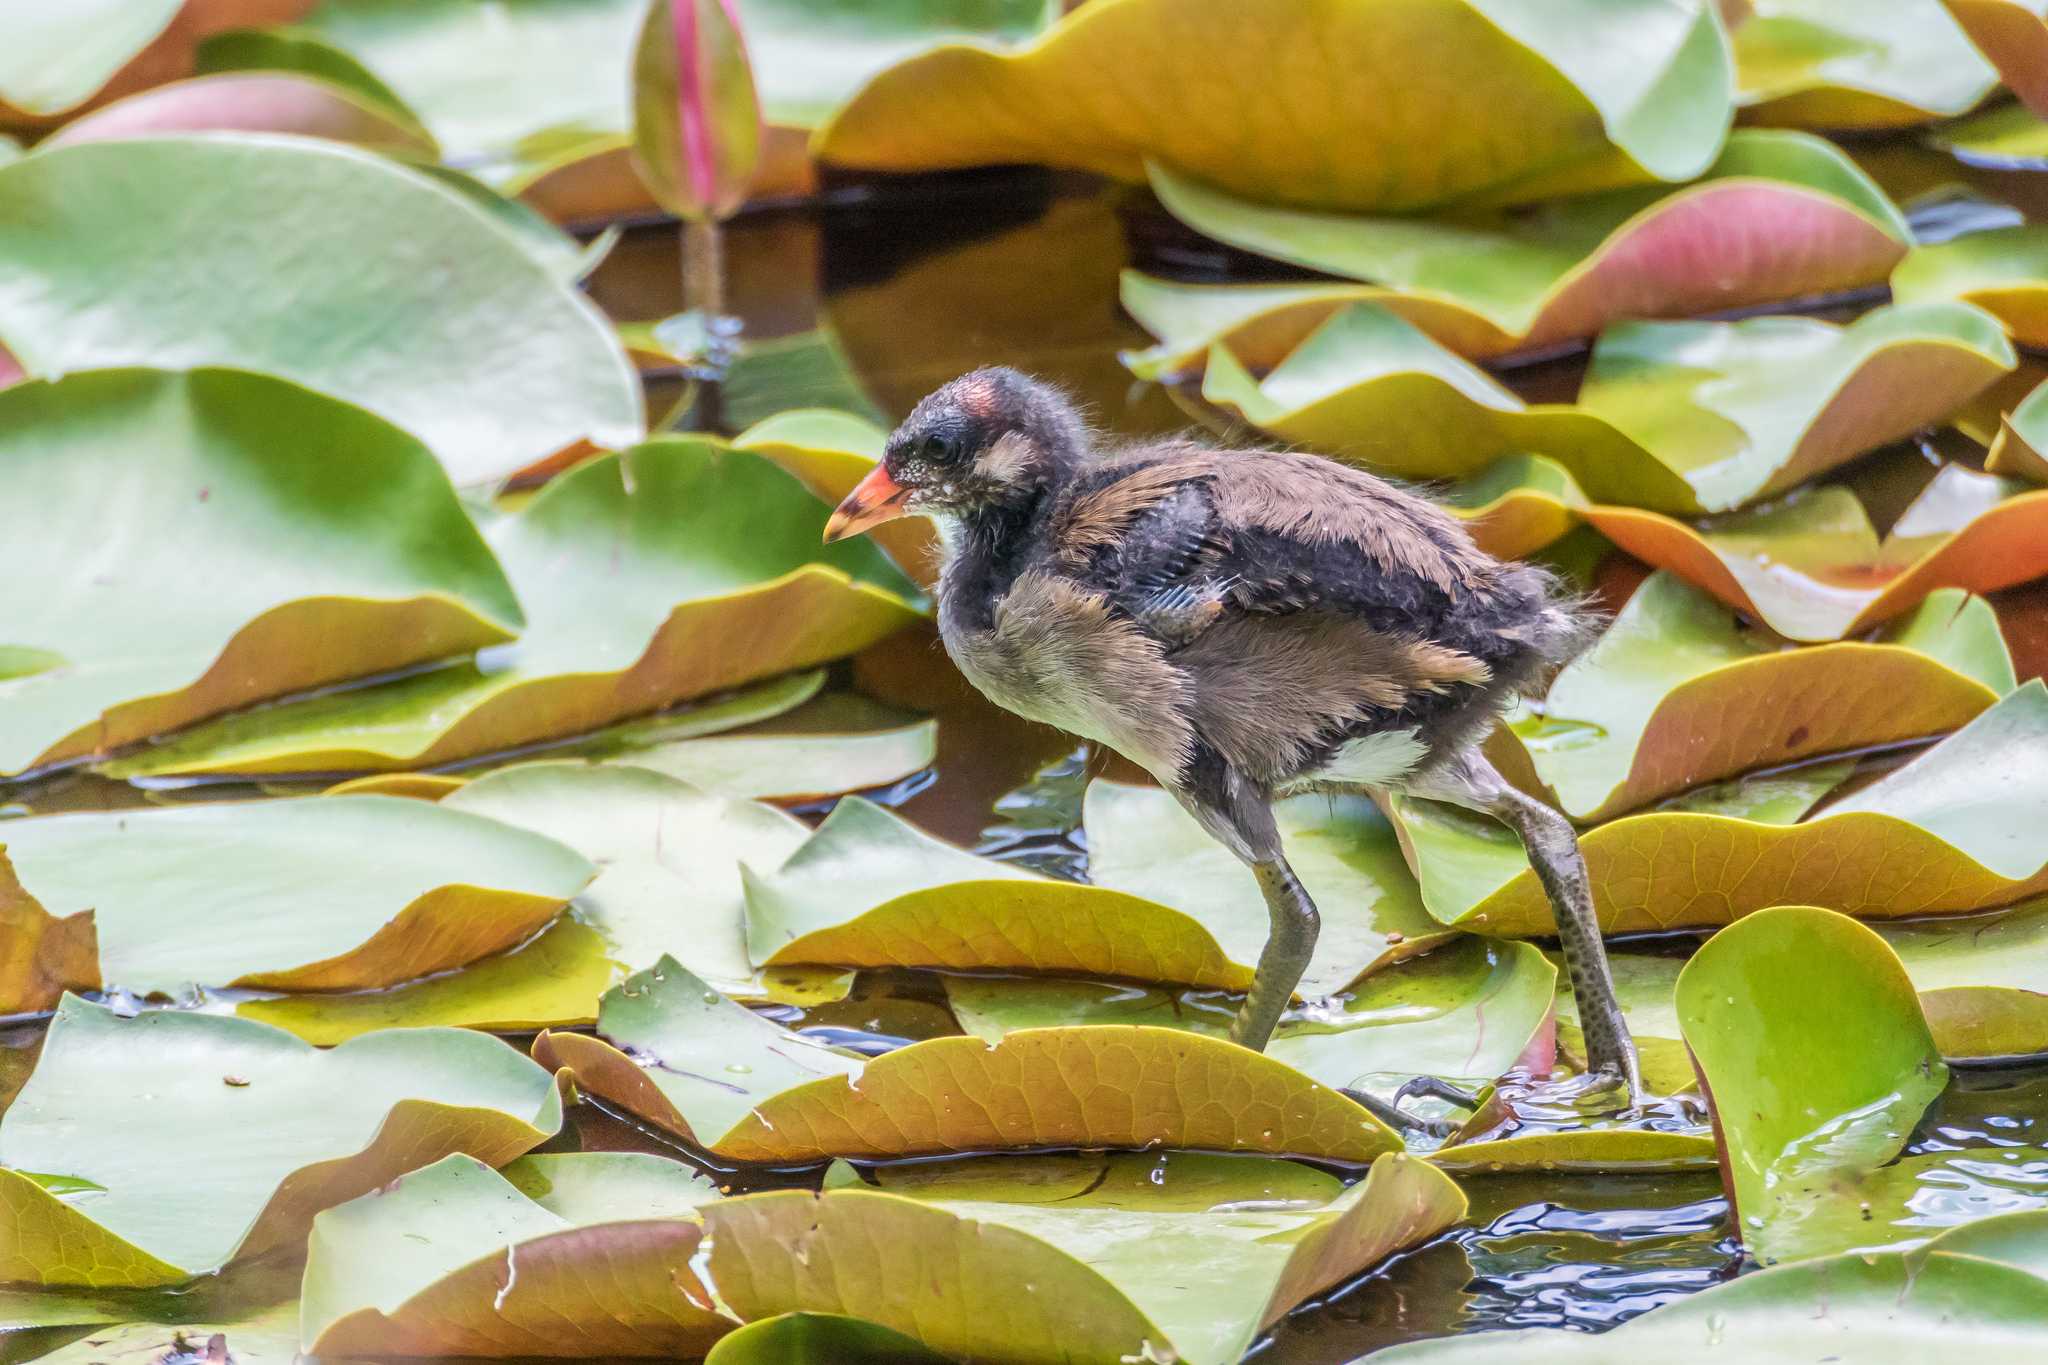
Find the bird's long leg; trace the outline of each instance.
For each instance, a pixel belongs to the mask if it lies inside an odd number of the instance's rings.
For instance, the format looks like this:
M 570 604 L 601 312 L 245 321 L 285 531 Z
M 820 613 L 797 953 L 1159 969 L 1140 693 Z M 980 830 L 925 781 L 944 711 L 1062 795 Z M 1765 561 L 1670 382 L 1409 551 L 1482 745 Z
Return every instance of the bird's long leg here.
M 1571 825 L 1558 811 L 1512 787 L 1478 752 L 1467 753 L 1451 772 L 1415 789 L 1417 794 L 1443 797 L 1492 815 L 1515 830 L 1551 903 L 1587 1049 L 1589 1073 L 1626 1087 L 1631 1105 L 1640 1103 L 1643 1091 L 1637 1054 L 1619 1003 L 1590 888 L 1590 880 Z
M 1277 848 L 1270 857 L 1249 861 L 1268 907 L 1271 927 L 1250 990 L 1231 1026 L 1231 1040 L 1257 1051 L 1263 1051 L 1307 968 L 1319 933 L 1320 921 L 1317 909 Z

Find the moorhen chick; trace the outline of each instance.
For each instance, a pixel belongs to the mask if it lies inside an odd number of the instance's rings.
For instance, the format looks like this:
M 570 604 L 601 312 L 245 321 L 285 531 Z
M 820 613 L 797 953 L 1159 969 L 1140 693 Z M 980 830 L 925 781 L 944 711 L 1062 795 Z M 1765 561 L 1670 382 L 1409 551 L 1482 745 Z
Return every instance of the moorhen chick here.
M 1637 1059 L 1620 1011 L 1574 831 L 1564 816 L 1507 783 L 1477 747 L 1513 695 L 1583 643 L 1588 623 L 1542 569 L 1485 555 L 1452 517 L 1428 501 L 1358 469 L 1309 454 L 1209 447 L 1186 439 L 1107 445 L 1059 391 L 1007 368 L 969 372 L 924 398 L 888 440 L 883 459 L 830 516 L 824 539 L 838 540 L 910 512 L 936 519 L 945 549 L 937 593 L 940 634 L 955 664 L 1002 707 L 1107 745 L 1144 767 L 1252 871 L 1270 910 L 1271 933 L 1230 1036 L 1252 1049 L 1264 1049 L 1312 955 L 1319 913 L 1288 865 L 1270 807 L 1275 798 L 1305 790 L 1383 788 L 1456 803 L 1504 821 L 1519 835 L 1552 903 L 1588 1049 L 1587 1090 L 1624 1086 L 1631 1105 L 1641 1100 Z

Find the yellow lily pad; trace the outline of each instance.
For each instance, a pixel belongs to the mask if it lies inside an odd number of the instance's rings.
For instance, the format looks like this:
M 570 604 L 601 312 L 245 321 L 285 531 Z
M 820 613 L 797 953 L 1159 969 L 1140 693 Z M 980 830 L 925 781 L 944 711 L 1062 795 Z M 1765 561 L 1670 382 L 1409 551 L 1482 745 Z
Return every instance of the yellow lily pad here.
M 1915 247 L 1892 272 L 1892 289 L 1900 302 L 1957 300 L 1974 304 L 1997 317 L 2016 344 L 2037 349 L 2048 348 L 2048 226 L 2024 225 L 1967 234 L 1946 242 Z

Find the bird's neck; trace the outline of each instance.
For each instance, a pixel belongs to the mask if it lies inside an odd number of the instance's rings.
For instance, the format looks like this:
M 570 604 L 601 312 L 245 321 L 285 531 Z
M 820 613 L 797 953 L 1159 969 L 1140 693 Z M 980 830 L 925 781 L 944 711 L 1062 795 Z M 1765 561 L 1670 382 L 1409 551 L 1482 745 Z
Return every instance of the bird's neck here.
M 980 629 L 1016 576 L 1022 571 L 1032 542 L 1032 528 L 1051 499 L 1042 491 L 1027 498 L 983 504 L 941 521 L 941 535 L 946 554 L 939 585 L 942 611 L 962 625 Z

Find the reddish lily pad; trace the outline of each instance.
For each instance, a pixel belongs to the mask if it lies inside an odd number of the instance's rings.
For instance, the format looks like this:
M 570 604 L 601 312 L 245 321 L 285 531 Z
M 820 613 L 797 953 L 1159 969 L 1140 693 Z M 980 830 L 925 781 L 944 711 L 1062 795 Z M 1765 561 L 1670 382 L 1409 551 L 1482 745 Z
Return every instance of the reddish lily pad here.
M 47 146 L 167 133 L 225 132 L 284 133 L 330 139 L 401 157 L 432 157 L 437 150 L 429 134 L 408 119 L 343 87 L 294 74 L 257 72 L 203 76 L 158 87 L 126 97 L 69 124 L 45 141 Z
M 1279 1062 L 1229 1043 L 1171 1030 L 1139 1026 L 1022 1030 L 993 1045 L 967 1037 L 934 1038 L 867 1060 L 789 1032 L 714 992 L 670 960 L 608 993 L 597 1026 L 602 1037 L 546 1032 L 534 1043 L 537 1061 L 570 1075 L 579 1088 L 726 1160 L 796 1164 L 843 1156 L 868 1159 L 1017 1149 L 1175 1147 L 1302 1156 L 1360 1164 L 1400 1147 L 1399 1139 L 1357 1104 Z
M 1632 4 L 1626 25 L 1598 4 L 1503 0 L 1430 0 L 1389 10 L 1277 0 L 1252 14 L 1228 0 L 1113 0 L 1073 11 L 1040 40 L 1012 52 L 952 44 L 903 63 L 874 78 L 819 134 L 816 151 L 826 161 L 892 172 L 1035 160 L 1135 180 L 1149 157 L 1244 195 L 1317 207 L 1408 212 L 1483 193 L 1532 199 L 1573 189 L 1698 175 L 1715 156 L 1729 115 L 1727 50 L 1712 15 L 1699 6 Z M 1289 100 L 1274 99 L 1270 73 L 1284 68 L 1296 75 Z M 1187 118 L 1191 106 L 1230 110 L 1223 123 Z M 1104 70 L 1117 70 L 1116 99 L 1102 100 Z
M 1902 256 L 1911 235 L 1886 195 L 1837 148 L 1806 135 L 1755 131 L 1736 133 L 1703 179 L 1683 187 L 1609 191 L 1514 215 L 1467 215 L 1451 222 L 1307 212 L 1231 196 L 1163 166 L 1153 168 L 1153 188 L 1170 211 L 1196 230 L 1242 249 L 1379 288 L 1326 284 L 1179 286 L 1127 277 L 1125 307 L 1160 338 L 1160 345 L 1134 358 L 1134 369 L 1147 376 L 1190 370 L 1212 343 L 1225 342 L 1254 371 L 1273 367 L 1335 309 L 1356 301 L 1378 302 L 1457 353 L 1480 358 L 1592 336 L 1623 319 L 1679 316 L 1863 286 L 1878 281 Z

